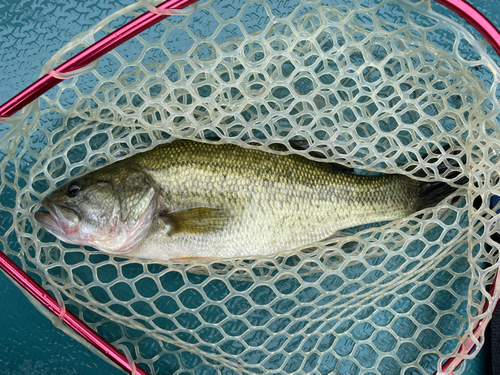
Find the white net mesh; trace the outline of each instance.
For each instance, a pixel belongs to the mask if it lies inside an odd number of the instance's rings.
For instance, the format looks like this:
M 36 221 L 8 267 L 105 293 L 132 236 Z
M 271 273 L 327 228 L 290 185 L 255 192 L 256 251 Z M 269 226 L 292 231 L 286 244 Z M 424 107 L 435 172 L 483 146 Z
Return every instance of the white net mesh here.
M 95 70 L 63 82 L 40 98 L 1 138 L 1 211 L 3 251 L 20 258 L 24 269 L 44 285 L 58 288 L 69 308 L 112 343 L 125 345 L 138 364 L 154 373 L 238 374 L 253 373 L 426 374 L 440 369 L 446 359 L 456 355 L 460 344 L 472 336 L 477 345 L 472 357 L 481 345 L 472 333 L 480 319 L 490 319 L 494 302 L 487 291 L 497 272 L 497 213 L 491 198 L 499 193 L 497 165 L 500 151 L 497 92 L 500 72 L 484 49 L 466 30 L 430 9 L 429 2 L 391 1 L 234 1 L 201 1 L 195 13 L 188 17 L 172 16 L 104 56 Z M 309 158 L 351 166 L 360 170 L 402 174 L 428 181 L 445 181 L 456 185 L 466 175 L 471 181 L 438 206 L 395 222 L 353 229 L 351 235 L 266 257 L 198 262 L 168 262 L 160 264 L 105 255 L 91 249 L 64 244 L 38 226 L 33 217 L 46 193 L 77 175 L 177 138 L 219 143 L 231 143 L 277 153 L 276 143 Z M 46 71 L 144 11 L 138 4 L 112 15 L 74 40 L 46 64 Z

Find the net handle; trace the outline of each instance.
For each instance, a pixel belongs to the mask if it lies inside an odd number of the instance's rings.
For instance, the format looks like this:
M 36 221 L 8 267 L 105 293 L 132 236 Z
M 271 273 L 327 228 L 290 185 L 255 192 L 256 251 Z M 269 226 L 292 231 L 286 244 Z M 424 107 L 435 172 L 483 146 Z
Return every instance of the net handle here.
M 71 73 L 84 68 L 123 43 L 145 30 L 162 20 L 170 16 L 163 13 L 175 14 L 175 10 L 179 10 L 197 2 L 197 0 L 167 0 L 154 8 L 156 13 L 149 11 L 136 18 L 85 49 L 70 59 L 51 71 L 51 74 L 47 74 L 42 77 L 5 103 L 0 108 L 0 122 L 9 122 L 8 117 L 12 116 L 17 112 L 63 80 L 65 76 L 74 77 Z
M 114 347 L 77 317 L 71 312 L 67 310 L 61 311 L 60 303 L 53 296 L 48 293 L 35 281 L 20 268 L 2 251 L 0 251 L 0 268 L 18 284 L 51 312 L 59 318 L 69 327 L 82 337 L 126 372 L 141 375 L 148 375 L 150 374 L 138 366 L 131 366 L 128 358 L 120 351 Z

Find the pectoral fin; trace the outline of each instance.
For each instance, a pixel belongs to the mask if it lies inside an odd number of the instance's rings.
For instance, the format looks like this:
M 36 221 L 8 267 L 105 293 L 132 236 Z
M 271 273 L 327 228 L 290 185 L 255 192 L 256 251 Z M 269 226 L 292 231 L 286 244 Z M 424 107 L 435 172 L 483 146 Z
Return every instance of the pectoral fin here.
M 181 233 L 194 233 L 199 234 L 213 232 L 220 230 L 228 223 L 229 217 L 226 211 L 218 208 L 211 208 L 199 207 L 180 211 L 163 213 L 158 216 L 167 224 L 171 227 L 168 233 L 170 235 Z

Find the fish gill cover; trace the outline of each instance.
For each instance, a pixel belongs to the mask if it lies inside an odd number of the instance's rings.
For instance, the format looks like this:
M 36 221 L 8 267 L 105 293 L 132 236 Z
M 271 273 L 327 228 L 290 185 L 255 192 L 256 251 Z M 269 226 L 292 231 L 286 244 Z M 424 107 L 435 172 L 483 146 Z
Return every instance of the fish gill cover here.
M 67 306 L 112 343 L 125 345 L 139 365 L 153 373 L 336 373 L 425 374 L 440 369 L 446 359 L 456 355 L 460 344 L 472 336 L 478 320 L 491 318 L 493 302 L 486 289 L 496 276 L 498 253 L 491 236 L 498 233 L 496 208 L 490 206 L 491 197 L 499 193 L 497 165 L 500 152 L 497 92 L 500 72 L 485 47 L 463 28 L 431 10 L 428 1 L 232 1 L 201 1 L 191 16 L 171 16 L 100 59 L 97 69 L 60 83 L 31 106 L 1 137 L 1 243 L 4 251 L 20 258 L 24 269 L 46 287 L 60 292 Z M 436 207 L 384 225 L 362 228 L 349 235 L 272 255 L 211 261 L 164 262 L 160 264 L 108 255 L 61 242 L 40 227 L 33 218 L 43 197 L 72 178 L 177 138 L 214 143 L 230 143 L 274 153 L 294 153 L 323 162 L 333 162 L 366 171 L 402 174 L 425 181 L 441 181 L 456 185 L 467 176 L 470 183 Z M 117 12 L 75 38 L 45 65 L 45 72 L 145 10 L 138 3 Z

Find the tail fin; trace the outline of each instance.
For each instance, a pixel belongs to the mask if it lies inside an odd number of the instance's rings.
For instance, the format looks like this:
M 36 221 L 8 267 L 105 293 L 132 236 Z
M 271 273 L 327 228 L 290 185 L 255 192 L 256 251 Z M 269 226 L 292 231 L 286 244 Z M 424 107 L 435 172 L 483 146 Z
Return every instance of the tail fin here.
M 458 189 L 444 182 L 432 182 L 430 183 L 423 183 L 417 202 L 416 207 L 416 211 L 435 206 Z

